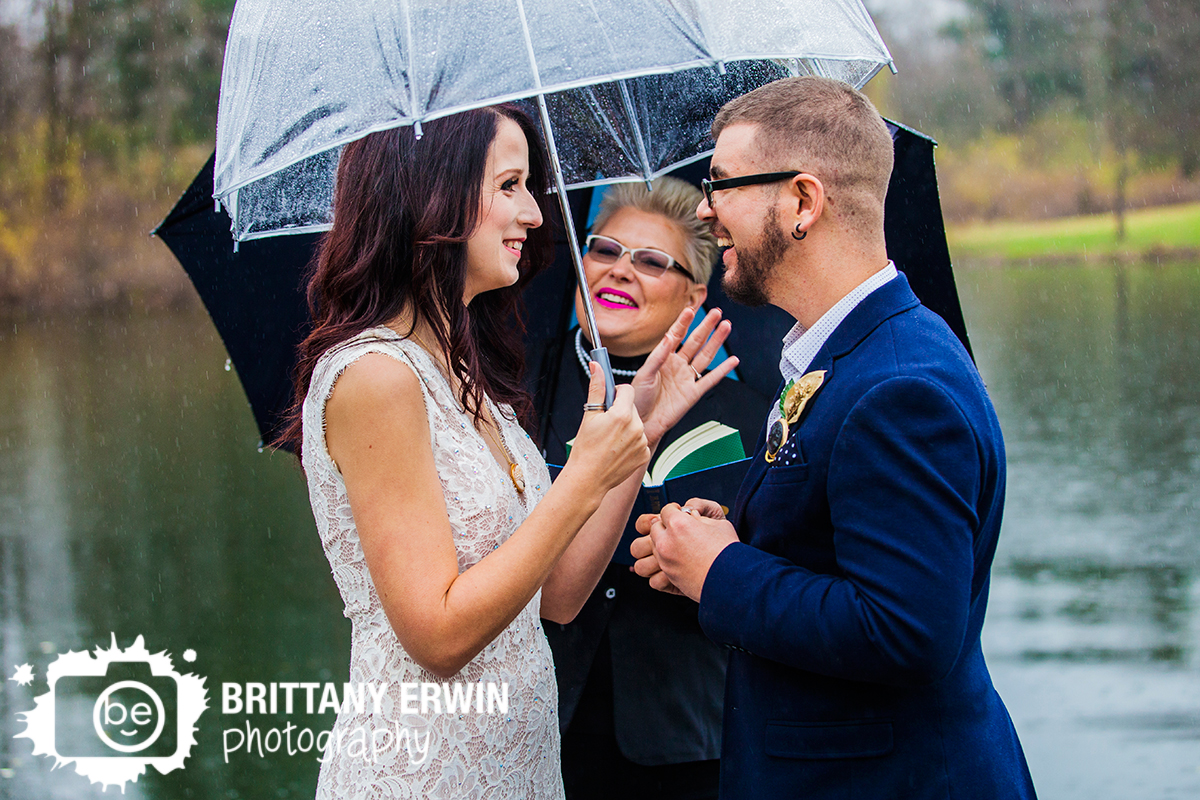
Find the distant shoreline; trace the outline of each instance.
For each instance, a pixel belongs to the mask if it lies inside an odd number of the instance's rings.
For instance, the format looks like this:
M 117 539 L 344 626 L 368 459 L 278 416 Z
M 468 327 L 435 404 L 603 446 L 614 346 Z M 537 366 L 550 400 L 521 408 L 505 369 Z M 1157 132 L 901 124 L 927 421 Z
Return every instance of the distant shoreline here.
M 993 254 L 956 253 L 952 245 L 951 252 L 953 265 L 956 269 L 1017 267 L 1026 266 L 1067 266 L 1083 264 L 1093 266 L 1119 264 L 1129 265 L 1142 264 L 1158 264 L 1162 265 L 1193 262 L 1200 263 L 1200 248 L 1152 248 L 1141 251 L 1127 250 L 1080 253 L 1047 253 L 1016 257 Z
M 1031 221 L 1004 220 L 988 223 L 979 222 L 947 226 L 947 238 L 954 263 L 1022 264 L 1051 264 L 1082 261 L 1088 263 L 1200 260 L 1200 202 L 1139 209 L 1126 214 L 1126 239 L 1117 242 L 1115 219 L 1111 213 Z
M 1127 238 L 1118 245 L 1111 213 L 1033 221 L 1006 220 L 947 225 L 947 237 L 953 264 L 961 269 L 1033 266 L 1200 262 L 1200 202 L 1133 210 L 1126 216 Z M 146 236 L 139 226 L 129 225 L 135 235 L 120 231 L 100 252 L 93 251 L 89 269 L 71 270 L 70 244 L 56 254 L 58 266 L 44 263 L 47 255 L 43 252 L 38 277 L 0 294 L 0 320 L 7 321 L 75 313 L 157 313 L 202 307 L 185 273 L 162 243 Z M 120 263 L 107 263 L 117 253 L 121 253 Z

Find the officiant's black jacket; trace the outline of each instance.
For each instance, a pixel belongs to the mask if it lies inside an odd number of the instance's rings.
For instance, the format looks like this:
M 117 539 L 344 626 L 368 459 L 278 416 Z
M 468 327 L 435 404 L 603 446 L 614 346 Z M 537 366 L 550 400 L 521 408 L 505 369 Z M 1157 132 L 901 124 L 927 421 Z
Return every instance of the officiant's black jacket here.
M 657 592 L 625 564 L 611 564 L 575 620 L 566 626 L 547 621 L 543 624 L 554 654 L 559 688 L 560 724 L 564 732 L 573 724 L 582 697 L 588 696 L 582 707 L 594 708 L 611 694 L 613 724 L 619 749 L 627 759 L 646 766 L 719 759 L 724 685 L 727 649 L 710 641 L 698 626 L 698 605 L 687 598 Z M 677 437 L 713 419 L 739 430 L 746 453 L 751 454 L 770 401 L 740 381 L 725 379 L 699 401 L 659 445 L 658 454 Z M 562 465 L 566 457 L 565 442 L 577 435 L 588 381 L 575 353 L 573 331 L 563 350 L 558 383 L 543 443 L 548 463 Z M 644 359 L 612 357 L 613 367 L 636 369 Z M 577 724 L 594 725 L 596 721 L 584 712 Z

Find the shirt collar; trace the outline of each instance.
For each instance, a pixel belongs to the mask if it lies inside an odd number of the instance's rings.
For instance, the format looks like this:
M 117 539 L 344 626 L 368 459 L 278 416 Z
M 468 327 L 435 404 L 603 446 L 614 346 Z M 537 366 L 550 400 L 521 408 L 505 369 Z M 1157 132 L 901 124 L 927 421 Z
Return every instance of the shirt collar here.
M 840 324 L 861 301 L 897 276 L 898 272 L 893 262 L 889 261 L 886 266 L 866 279 L 833 306 L 809 329 L 797 322 L 784 337 L 780 368 L 784 382 L 802 376 L 817 353 Z

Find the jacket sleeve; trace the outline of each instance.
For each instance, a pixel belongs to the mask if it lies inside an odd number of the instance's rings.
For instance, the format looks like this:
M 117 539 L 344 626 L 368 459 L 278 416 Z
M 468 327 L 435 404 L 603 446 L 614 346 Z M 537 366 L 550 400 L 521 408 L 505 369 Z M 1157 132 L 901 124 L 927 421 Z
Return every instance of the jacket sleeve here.
M 830 461 L 827 486 L 838 575 L 819 574 L 743 543 L 728 546 L 711 566 L 702 591 L 699 620 L 706 633 L 717 642 L 800 669 L 836 677 L 900 685 L 921 685 L 943 678 L 955 664 L 966 633 L 972 593 L 977 506 L 985 467 L 978 438 L 967 416 L 946 390 L 922 377 L 896 377 L 876 385 L 853 406 L 835 440 Z

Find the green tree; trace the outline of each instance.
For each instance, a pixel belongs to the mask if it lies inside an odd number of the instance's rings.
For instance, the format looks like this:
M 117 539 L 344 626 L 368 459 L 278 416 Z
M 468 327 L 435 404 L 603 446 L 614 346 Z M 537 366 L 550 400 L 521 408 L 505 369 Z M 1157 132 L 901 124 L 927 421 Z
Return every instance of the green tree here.
M 1079 43 L 1087 22 L 1087 14 L 1081 4 L 1058 0 L 966 0 L 975 15 L 969 22 L 950 25 L 945 34 L 983 55 L 998 93 L 1005 101 L 1010 112 L 1009 125 L 1013 130 L 1021 131 L 1040 113 L 1055 105 L 1064 97 L 1080 101 L 1085 95 L 1085 64 Z
M 1186 176 L 1194 175 L 1200 167 L 1200 58 L 1196 51 L 1200 41 L 1200 0 L 1163 0 L 1151 4 L 1128 0 L 1109 0 L 1109 29 L 1108 44 L 1110 92 L 1114 109 L 1114 136 L 1122 137 L 1147 158 L 1177 160 Z
M 18 30 L 0 26 L 0 302 L 51 286 L 88 286 L 92 275 L 128 248 L 123 231 L 144 232 L 145 220 L 138 219 L 139 205 L 158 201 L 165 191 L 176 191 L 196 165 L 197 151 L 209 148 L 213 142 L 223 49 L 234 0 L 28 0 L 28 17 Z M 100 254 L 99 237 L 106 237 L 107 254 Z

